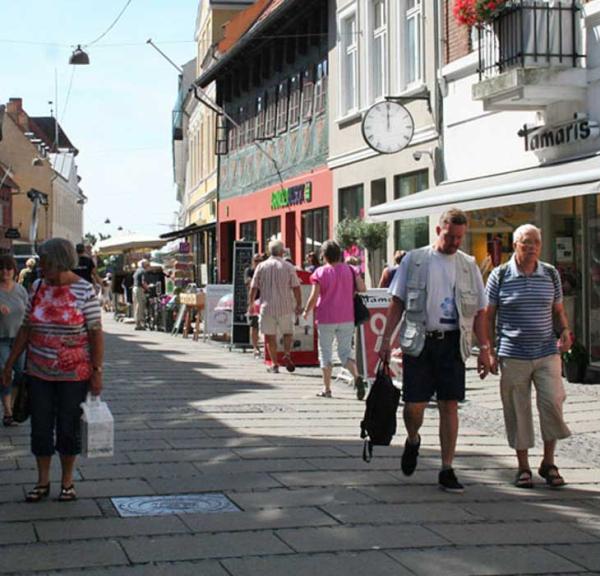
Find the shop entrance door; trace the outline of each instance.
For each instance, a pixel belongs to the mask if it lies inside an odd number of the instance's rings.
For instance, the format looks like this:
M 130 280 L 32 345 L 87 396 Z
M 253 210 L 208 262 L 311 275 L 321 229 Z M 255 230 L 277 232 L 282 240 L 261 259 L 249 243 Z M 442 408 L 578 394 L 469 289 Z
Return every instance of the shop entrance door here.
M 288 212 L 285 216 L 285 243 L 287 248 L 289 249 L 290 255 L 292 259 L 296 265 L 301 265 L 302 263 L 296 261 L 297 254 L 296 253 L 296 224 L 295 222 L 296 216 L 295 212 Z
M 233 252 L 233 244 L 235 240 L 236 228 L 236 221 L 231 221 L 229 222 L 223 222 L 220 224 L 219 247 L 219 262 L 220 266 L 219 275 L 221 283 L 230 283 L 232 278 Z

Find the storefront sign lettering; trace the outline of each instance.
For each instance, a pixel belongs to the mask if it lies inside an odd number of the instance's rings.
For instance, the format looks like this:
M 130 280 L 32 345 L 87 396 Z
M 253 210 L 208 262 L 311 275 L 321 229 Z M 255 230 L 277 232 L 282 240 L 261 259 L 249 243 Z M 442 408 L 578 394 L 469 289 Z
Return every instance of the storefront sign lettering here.
M 525 151 L 535 151 L 556 146 L 559 146 L 589 139 L 596 138 L 600 135 L 600 128 L 598 122 L 588 119 L 586 115 L 578 113 L 574 115 L 574 119 L 563 123 L 547 126 L 538 126 L 524 125 L 522 129 L 518 131 L 518 136 L 524 138 Z
M 312 201 L 312 183 L 307 181 L 307 183 L 276 191 L 272 193 L 271 200 L 271 209 L 273 210 L 307 203 Z

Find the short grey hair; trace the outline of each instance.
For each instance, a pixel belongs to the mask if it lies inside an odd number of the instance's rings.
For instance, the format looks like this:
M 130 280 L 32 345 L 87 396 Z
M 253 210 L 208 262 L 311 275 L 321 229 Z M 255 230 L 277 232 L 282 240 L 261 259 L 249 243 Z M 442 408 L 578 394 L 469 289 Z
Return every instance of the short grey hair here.
M 285 251 L 285 247 L 282 241 L 278 239 L 274 239 L 269 242 L 268 248 L 270 255 L 275 256 L 282 256 Z
M 66 239 L 62 238 L 52 238 L 44 242 L 39 246 L 38 251 L 40 259 L 44 258 L 44 268 L 53 272 L 62 272 L 69 271 L 76 267 L 78 263 L 78 257 L 73 243 Z
M 144 258 L 140 260 L 139 259 L 138 266 L 139 268 L 143 268 L 145 265 L 149 263 L 150 262 L 146 259 Z
M 526 223 L 516 228 L 513 233 L 513 242 L 519 242 L 527 233 L 534 232 L 540 240 L 540 242 L 542 237 L 540 229 L 534 225 L 529 223 Z

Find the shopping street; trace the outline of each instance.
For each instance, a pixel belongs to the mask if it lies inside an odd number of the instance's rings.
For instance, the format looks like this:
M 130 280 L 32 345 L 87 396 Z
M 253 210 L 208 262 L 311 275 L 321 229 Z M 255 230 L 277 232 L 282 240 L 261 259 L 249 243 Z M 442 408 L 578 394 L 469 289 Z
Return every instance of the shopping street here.
M 559 492 L 546 488 L 538 476 L 534 490 L 513 489 L 514 459 L 504 440 L 496 378 L 480 382 L 474 370 L 469 370 L 469 401 L 463 405 L 456 472 L 466 487 L 464 495 L 446 494 L 437 488 L 438 451 L 436 410 L 427 410 L 422 453 L 416 474 L 407 478 L 399 470 L 404 434 L 398 433 L 391 448 L 378 448 L 370 465 L 361 460 L 362 445 L 358 435 L 364 404 L 356 400 L 348 384 L 333 385 L 334 399 L 316 398 L 321 383 L 317 368 L 298 368 L 294 374 L 270 374 L 249 354 L 230 350 L 217 343 L 196 342 L 158 332 L 134 332 L 132 325 L 117 323 L 106 315 L 105 400 L 110 404 L 116 423 L 115 457 L 103 460 L 80 460 L 77 467 L 78 502 L 25 504 L 22 495 L 35 482 L 35 465 L 28 448 L 28 424 L 2 430 L 0 457 L 0 573 L 19 574 L 189 574 L 242 576 L 260 574 L 320 575 L 487 574 L 587 574 L 600 572 L 600 460 L 598 455 L 600 387 L 568 384 L 567 419 L 575 436 L 560 446 L 557 461 L 569 486 Z M 212 513 L 188 513 L 185 503 L 177 514 L 120 517 L 112 498 L 194 494 L 209 493 Z M 56 497 L 60 476 L 54 467 L 52 497 Z M 531 465 L 539 463 L 541 453 L 536 448 Z

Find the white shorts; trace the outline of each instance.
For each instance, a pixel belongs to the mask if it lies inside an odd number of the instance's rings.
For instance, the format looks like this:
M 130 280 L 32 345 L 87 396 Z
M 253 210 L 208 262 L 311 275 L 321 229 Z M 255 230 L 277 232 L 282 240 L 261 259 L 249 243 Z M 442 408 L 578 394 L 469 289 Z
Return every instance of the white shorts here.
M 353 360 L 352 343 L 355 330 L 354 322 L 346 322 L 348 323 L 326 324 L 318 324 L 318 335 L 319 357 L 321 368 L 333 367 L 333 340 L 336 339 L 337 343 L 337 351 L 341 364 L 345 367 L 349 360 Z
M 275 335 L 279 332 L 283 335 L 293 334 L 295 318 L 293 315 L 274 316 L 260 313 L 259 318 L 259 324 L 260 332 L 265 335 Z

